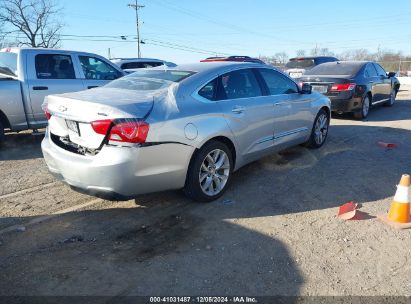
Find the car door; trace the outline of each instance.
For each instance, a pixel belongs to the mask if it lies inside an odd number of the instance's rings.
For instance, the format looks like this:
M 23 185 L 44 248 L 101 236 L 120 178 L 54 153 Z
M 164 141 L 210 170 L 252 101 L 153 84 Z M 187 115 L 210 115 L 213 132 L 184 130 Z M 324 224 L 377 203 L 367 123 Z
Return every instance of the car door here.
M 32 52 L 27 55 L 27 84 L 30 100 L 31 108 L 35 122 L 39 124 L 46 123 L 46 119 L 42 109 L 42 105 L 46 96 L 53 94 L 60 94 L 70 92 L 80 91 L 84 89 L 82 80 L 80 78 L 79 71 L 76 71 L 73 61 L 73 56 L 65 53 L 44 53 Z
M 125 75 L 111 64 L 100 58 L 96 56 L 82 55 L 78 55 L 78 61 L 81 68 L 82 77 L 85 89 L 90 89 L 102 86 L 116 79 L 121 77 Z
M 376 85 L 376 102 L 382 102 L 387 100 L 390 98 L 391 88 L 391 81 L 387 75 L 386 71 L 378 64 L 374 63 L 373 64 L 377 72 Z
M 274 145 L 277 147 L 288 146 L 306 139 L 312 126 L 312 115 L 310 109 L 311 96 L 306 94 L 300 94 L 296 83 L 281 73 L 272 69 L 264 68 L 258 70 L 266 85 L 268 93 L 266 98 L 270 100 L 274 106 L 274 111 L 273 115 L 274 121 Z
M 256 159 L 273 147 L 273 118 L 274 110 L 272 101 L 264 96 L 262 88 L 256 76 L 256 73 L 251 69 L 240 69 L 222 75 L 219 79 L 220 92 L 221 92 L 218 103 L 235 138 L 240 152 L 245 160 L 249 160 Z
M 373 96 L 371 103 L 377 102 L 382 99 L 382 95 L 379 91 L 381 90 L 380 83 L 380 78 L 377 73 L 377 71 L 372 63 L 368 63 L 365 68 L 364 72 L 365 84 L 370 88 L 372 96 Z

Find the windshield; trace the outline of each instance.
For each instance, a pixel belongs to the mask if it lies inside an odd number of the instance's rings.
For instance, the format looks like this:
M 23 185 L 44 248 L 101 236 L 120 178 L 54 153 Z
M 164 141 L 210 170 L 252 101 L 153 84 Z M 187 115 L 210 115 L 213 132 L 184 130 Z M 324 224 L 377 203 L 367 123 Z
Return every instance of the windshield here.
M 128 75 L 124 77 L 111 82 L 105 87 L 116 88 L 134 90 L 140 90 L 147 91 L 158 90 L 163 89 L 168 87 L 174 83 L 177 83 L 194 74 L 194 72 L 189 71 L 167 70 L 141 70 Z
M 310 70 L 305 72 L 305 75 L 349 75 L 351 76 L 357 74 L 362 65 L 357 63 L 343 63 L 340 62 L 336 63 L 327 63 L 319 65 Z
M 17 76 L 17 54 L 8 52 L 0 52 L 0 73 L 3 74 L 13 76 Z
M 315 65 L 315 61 L 312 59 L 297 59 L 289 61 L 286 65 L 286 67 L 290 69 L 293 68 L 306 68 L 311 67 Z

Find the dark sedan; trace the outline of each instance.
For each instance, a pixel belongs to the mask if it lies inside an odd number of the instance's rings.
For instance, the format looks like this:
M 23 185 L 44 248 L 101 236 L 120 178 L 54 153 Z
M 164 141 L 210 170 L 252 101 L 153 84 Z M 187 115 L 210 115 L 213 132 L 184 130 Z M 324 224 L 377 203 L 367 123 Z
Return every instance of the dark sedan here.
M 300 80 L 301 83 L 308 83 L 312 86 L 313 90 L 321 93 L 330 98 L 332 106 L 332 111 L 339 114 L 346 113 L 353 113 L 355 118 L 362 119 L 368 116 L 370 107 L 380 104 L 391 106 L 394 104 L 397 93 L 401 85 L 393 72 L 388 73 L 378 64 L 373 62 L 359 61 L 339 61 L 321 64 L 308 71 Z

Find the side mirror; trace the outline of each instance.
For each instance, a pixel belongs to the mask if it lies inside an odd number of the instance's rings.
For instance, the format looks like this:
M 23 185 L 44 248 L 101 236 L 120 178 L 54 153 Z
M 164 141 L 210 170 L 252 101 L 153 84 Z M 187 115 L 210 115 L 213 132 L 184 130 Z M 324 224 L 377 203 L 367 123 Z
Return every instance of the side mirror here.
M 395 77 L 396 76 L 396 72 L 390 72 L 387 74 L 389 78 Z
M 307 83 L 303 83 L 302 86 L 301 90 L 301 94 L 311 94 L 312 92 L 312 87 L 311 85 Z

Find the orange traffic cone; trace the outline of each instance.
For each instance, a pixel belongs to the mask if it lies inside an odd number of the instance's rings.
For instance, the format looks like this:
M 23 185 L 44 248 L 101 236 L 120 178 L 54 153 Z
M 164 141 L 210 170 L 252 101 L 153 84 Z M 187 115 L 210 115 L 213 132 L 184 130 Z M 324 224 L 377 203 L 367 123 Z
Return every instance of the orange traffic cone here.
M 403 175 L 401 179 L 400 183 L 397 187 L 396 194 L 392 203 L 388 214 L 380 217 L 384 222 L 398 229 L 406 229 L 411 228 L 410 203 L 409 196 L 409 192 L 411 181 L 410 175 Z

